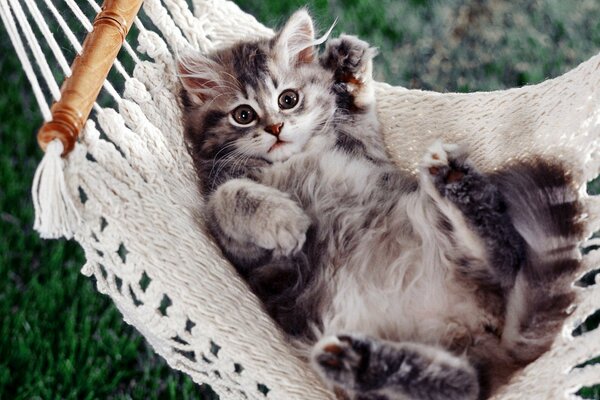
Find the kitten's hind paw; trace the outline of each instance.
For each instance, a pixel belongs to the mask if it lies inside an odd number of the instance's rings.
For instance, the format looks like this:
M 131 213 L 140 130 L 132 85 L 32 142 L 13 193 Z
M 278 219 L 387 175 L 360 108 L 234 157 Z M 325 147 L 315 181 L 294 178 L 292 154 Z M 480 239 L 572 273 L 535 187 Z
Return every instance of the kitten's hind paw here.
M 425 179 L 433 181 L 438 190 L 443 186 L 447 184 L 451 184 L 460 181 L 468 172 L 470 168 L 467 162 L 467 153 L 464 147 L 456 144 L 446 144 L 440 141 L 436 141 L 433 145 L 430 146 L 423 158 L 420 165 L 420 169 L 422 174 Z
M 326 49 L 321 59 L 321 64 L 326 68 L 334 71 L 336 81 L 340 82 L 356 84 L 362 84 L 371 78 L 372 66 L 372 60 L 377 53 L 376 49 L 369 46 L 367 42 L 361 40 L 354 36 L 346 35 L 342 35 L 338 38 L 328 41 Z
M 388 342 L 355 334 L 325 337 L 315 345 L 312 355 L 313 366 L 323 379 L 334 386 L 357 395 L 353 398 L 363 398 L 453 400 L 473 400 L 478 397 L 479 387 L 475 370 L 466 359 L 454 356 L 445 350 L 423 344 L 404 342 Z
M 332 383 L 347 389 L 355 389 L 355 383 L 359 367 L 366 361 L 368 362 L 370 351 L 370 344 L 368 340 L 361 340 L 345 335 L 324 337 L 315 346 L 312 353 L 312 361 L 314 366 L 317 371 L 323 378 Z

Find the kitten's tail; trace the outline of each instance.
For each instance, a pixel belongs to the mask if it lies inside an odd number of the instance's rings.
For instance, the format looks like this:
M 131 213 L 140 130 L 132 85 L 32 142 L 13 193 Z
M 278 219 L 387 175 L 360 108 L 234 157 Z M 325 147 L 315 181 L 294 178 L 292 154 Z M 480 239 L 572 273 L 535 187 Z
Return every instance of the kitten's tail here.
M 584 238 L 584 226 L 582 220 L 582 208 L 574 181 L 565 167 L 557 162 L 536 159 L 518 163 L 495 175 L 493 179 L 505 197 L 509 214 L 515 227 L 527 244 L 527 257 L 507 301 L 506 318 L 502 339 L 503 345 L 514 359 L 524 363 L 532 361 L 548 349 L 567 315 L 568 308 L 576 298 L 572 285 L 581 269 L 581 255 L 578 246 Z

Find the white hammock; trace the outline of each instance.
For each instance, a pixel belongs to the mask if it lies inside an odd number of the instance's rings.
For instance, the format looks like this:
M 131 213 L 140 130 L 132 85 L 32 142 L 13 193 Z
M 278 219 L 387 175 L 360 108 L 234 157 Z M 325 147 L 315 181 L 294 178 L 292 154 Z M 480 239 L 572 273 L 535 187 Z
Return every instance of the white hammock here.
M 137 63 L 131 77 L 117 61 L 116 66 L 125 83 L 124 93 L 118 93 L 107 80 L 103 89 L 116 100 L 117 109 L 95 106 L 94 122 L 89 120 L 75 149 L 64 162 L 65 192 L 59 227 L 37 222 L 42 233 L 74 237 L 85 250 L 87 261 L 81 272 L 96 278 L 98 290 L 112 298 L 126 321 L 136 327 L 171 366 L 190 375 L 197 383 L 209 383 L 222 399 L 264 398 L 265 385 L 271 399 L 333 399 L 303 362 L 295 358 L 278 330 L 235 272 L 197 224 L 196 214 L 202 202 L 198 195 L 191 160 L 184 147 L 177 99 L 178 83 L 174 71 L 174 53 L 190 47 L 205 50 L 249 37 L 273 34 L 231 2 L 220 0 L 194 0 L 192 13 L 185 0 L 146 0 L 142 9 L 155 31 L 145 28 L 138 18 L 135 23 L 140 32 L 136 52 L 127 43 L 125 49 Z M 585 182 L 597 176 L 600 166 L 600 54 L 561 77 L 537 85 L 505 91 L 467 94 L 441 94 L 377 85 L 378 106 L 389 151 L 400 168 L 412 170 L 428 144 L 442 136 L 445 141 L 469 143 L 476 163 L 490 170 L 512 158 L 535 153 L 562 157 L 571 166 L 581 186 L 581 196 L 588 209 L 587 229 L 593 233 L 600 225 L 600 199 L 585 195 Z M 573 368 L 600 354 L 600 328 L 574 337 L 570 333 L 600 306 L 600 278 L 595 284 L 579 291 L 580 301 L 551 350 L 516 376 L 496 399 L 558 399 L 572 396 L 580 387 L 600 383 L 600 364 Z M 50 0 L 44 0 L 44 17 L 33 0 L 1 0 L 0 14 L 27 74 L 46 121 L 51 117 L 42 86 L 48 88 L 54 100 L 61 94 L 48 66 L 57 63 L 68 76 L 70 68 L 45 21 L 53 15 L 77 51 L 81 47 Z M 34 186 L 35 197 L 59 184 L 60 171 L 48 171 Z M 592 250 L 583 258 L 588 271 L 599 268 L 600 250 Z M 65 0 L 88 31 L 92 25 L 74 0 Z M 48 147 L 47 157 L 56 157 L 63 150 L 59 141 Z M 94 0 L 89 0 L 85 6 L 100 10 Z M 590 239 L 588 246 L 599 246 L 599 239 Z M 36 37 L 29 23 L 37 24 Z M 139 53 L 153 61 L 140 61 Z M 56 176 L 57 182 L 50 182 L 48 176 Z

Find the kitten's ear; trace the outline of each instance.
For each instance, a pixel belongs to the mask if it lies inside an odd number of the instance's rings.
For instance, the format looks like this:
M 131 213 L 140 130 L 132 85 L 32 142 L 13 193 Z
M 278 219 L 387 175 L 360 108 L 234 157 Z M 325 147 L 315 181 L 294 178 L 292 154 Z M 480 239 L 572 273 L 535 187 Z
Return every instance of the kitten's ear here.
M 276 37 L 276 45 L 280 53 L 280 57 L 288 62 L 292 66 L 300 64 L 313 62 L 315 58 L 315 47 L 314 28 L 312 19 L 305 9 L 301 9 L 292 15 Z
M 222 68 L 219 64 L 203 55 L 199 53 L 188 53 L 178 57 L 178 75 L 182 83 L 188 101 L 199 105 L 205 102 L 209 98 L 218 94 L 216 89 L 222 85 L 220 72 Z

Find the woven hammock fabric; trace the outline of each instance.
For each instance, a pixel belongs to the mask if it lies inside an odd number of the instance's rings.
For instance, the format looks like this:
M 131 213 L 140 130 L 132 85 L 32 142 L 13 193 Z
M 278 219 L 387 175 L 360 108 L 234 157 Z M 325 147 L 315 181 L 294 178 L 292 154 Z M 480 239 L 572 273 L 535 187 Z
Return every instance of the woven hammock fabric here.
M 145 0 L 143 7 L 145 20 L 151 21 L 152 30 L 138 19 L 135 24 L 140 31 L 137 41 L 124 48 L 137 64 L 131 77 L 118 62 L 115 66 L 125 86 L 121 94 L 107 81 L 104 88 L 117 105 L 114 109 L 95 106 L 94 121 L 88 121 L 80 140 L 63 165 L 66 188 L 73 203 L 75 218 L 71 233 L 84 249 L 87 261 L 81 272 L 96 278 L 98 290 L 111 297 L 126 321 L 136 327 L 154 348 L 172 367 L 186 372 L 198 383 L 209 383 L 222 399 L 266 398 L 279 399 L 333 399 L 307 366 L 297 358 L 260 305 L 203 230 L 198 217 L 202 206 L 191 161 L 184 146 L 177 96 L 179 85 L 175 72 L 175 55 L 190 48 L 206 51 L 244 38 L 273 35 L 271 31 L 227 0 L 194 0 L 191 11 L 185 0 Z M 581 201 L 587 206 L 587 227 L 590 234 L 600 228 L 600 198 L 586 195 L 585 183 L 597 176 L 600 169 L 600 54 L 561 77 L 533 86 L 497 92 L 465 94 L 439 94 L 377 84 L 378 110 L 389 152 L 399 167 L 412 172 L 428 145 L 440 136 L 447 142 L 465 143 L 471 150 L 475 163 L 485 170 L 492 170 L 511 159 L 533 154 L 564 158 L 581 186 Z M 580 299 L 551 350 L 513 379 L 495 399 L 558 399 L 570 396 L 581 387 L 600 383 L 600 364 L 574 368 L 600 354 L 600 328 L 574 337 L 572 331 L 600 307 L 600 278 L 594 285 L 578 289 Z M 57 63 L 68 76 L 69 68 L 40 13 L 39 0 L 0 1 L 0 14 L 29 78 L 45 118 L 50 118 L 43 87 L 56 99 L 60 93 L 48 66 Z M 599 239 L 590 239 L 584 261 L 588 272 L 600 268 Z M 77 51 L 79 44 L 50 0 L 44 0 L 44 11 L 54 17 Z M 88 31 L 92 25 L 73 0 L 64 0 Z M 36 37 L 30 25 L 33 21 L 42 35 Z M 94 0 L 87 0 L 93 10 L 100 10 Z M 43 48 L 37 43 L 47 41 Z

